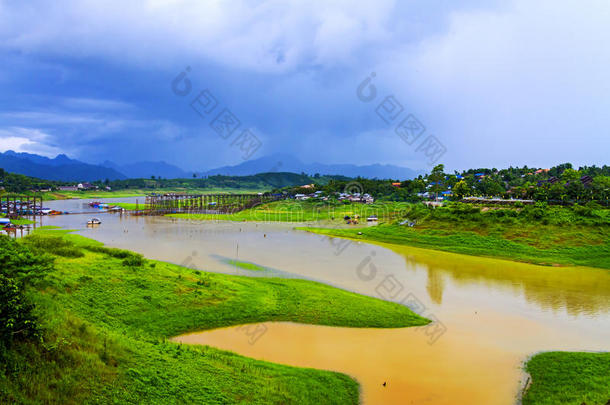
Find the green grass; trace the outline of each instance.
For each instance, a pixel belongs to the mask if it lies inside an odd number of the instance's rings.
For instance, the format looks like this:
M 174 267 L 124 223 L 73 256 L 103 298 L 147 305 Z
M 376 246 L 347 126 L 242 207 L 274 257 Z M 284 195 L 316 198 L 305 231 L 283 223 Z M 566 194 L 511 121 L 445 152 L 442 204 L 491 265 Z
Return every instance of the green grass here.
M 546 352 L 534 356 L 527 362 L 526 369 L 531 377 L 531 384 L 523 399 L 523 405 L 606 405 L 610 400 L 610 353 L 555 352 Z
M 35 222 L 35 221 L 27 219 L 21 218 L 17 219 L 12 219 L 11 222 L 12 224 L 17 225 L 23 225 L 34 224 Z M 0 214 L 0 218 L 5 218 L 6 216 L 6 214 Z
M 263 271 L 268 270 L 264 267 L 254 263 L 241 261 L 230 259 L 225 261 L 227 262 L 226 263 L 231 265 L 245 270 L 254 271 Z
M 44 346 L 24 343 L 11 352 L 12 358 L 0 367 L 0 402 L 35 403 L 314 403 L 358 403 L 358 384 L 346 375 L 326 371 L 296 368 L 259 361 L 212 348 L 183 346 L 166 341 L 170 337 L 189 332 L 228 326 L 268 321 L 286 321 L 333 326 L 390 328 L 423 325 L 428 322 L 401 305 L 363 296 L 307 280 L 270 278 L 252 278 L 196 271 L 168 263 L 150 260 L 130 260 L 139 255 L 117 249 L 105 248 L 100 243 L 56 229 L 40 228 L 33 233 L 40 239 L 32 242 L 35 248 L 56 253 L 55 270 L 27 295 L 34 301 L 45 332 Z M 73 243 L 72 247 L 83 253 L 79 258 L 63 243 L 56 249 L 49 240 L 57 236 Z
M 444 251 L 463 254 L 498 258 L 542 265 L 575 265 L 595 267 L 610 269 L 610 238 L 600 244 L 595 234 L 590 237 L 593 243 L 574 246 L 568 242 L 545 248 L 533 246 L 522 240 L 517 241 L 494 235 L 484 235 L 471 231 L 463 231 L 441 228 L 437 229 L 425 228 L 419 229 L 396 225 L 378 225 L 380 226 L 357 229 L 299 228 L 300 229 L 324 235 L 348 238 L 356 240 L 390 243 Z M 557 233 L 568 232 L 564 229 L 555 229 Z M 535 241 L 533 236 L 530 241 Z
M 140 210 L 145 208 L 145 205 L 143 200 L 142 202 L 138 202 L 138 204 L 134 203 L 117 203 L 115 202 L 109 204 L 118 206 L 127 210 Z
M 462 204 L 453 204 L 446 207 L 431 209 L 417 203 L 403 211 L 403 218 L 416 223 L 414 227 L 399 225 L 399 220 L 361 229 L 299 228 L 326 235 L 405 245 L 471 255 L 492 257 L 544 265 L 577 265 L 610 268 L 610 209 L 587 210 L 582 207 L 530 207 L 518 209 L 479 207 Z
M 321 221 L 340 224 L 345 224 L 344 217 L 358 215 L 361 223 L 365 223 L 368 216 L 377 215 L 380 221 L 390 221 L 401 217 L 409 205 L 408 203 L 394 202 L 379 202 L 371 204 L 352 203 L 348 204 L 306 200 L 306 201 L 285 200 L 264 204 L 232 214 L 171 214 L 167 216 L 178 218 L 186 218 L 196 220 L 220 220 L 274 222 L 304 222 Z
M 27 219 L 14 219 L 10 222 L 16 225 L 23 225 L 34 224 L 35 222 L 35 221 Z

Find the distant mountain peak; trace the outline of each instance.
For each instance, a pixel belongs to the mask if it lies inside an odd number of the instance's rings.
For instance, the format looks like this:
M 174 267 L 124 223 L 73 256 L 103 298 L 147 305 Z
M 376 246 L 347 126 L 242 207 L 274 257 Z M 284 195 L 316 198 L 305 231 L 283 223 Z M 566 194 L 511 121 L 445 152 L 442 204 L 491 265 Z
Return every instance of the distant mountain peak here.
M 341 175 L 349 177 L 381 178 L 404 179 L 408 179 L 416 177 L 423 172 L 393 165 L 383 164 L 362 165 L 344 164 L 304 163 L 294 156 L 286 153 L 277 153 L 254 159 L 232 166 L 225 166 L 203 172 L 202 175 L 235 175 L 240 176 L 271 172 L 281 172 L 304 173 L 312 175 L 318 173 L 322 175 Z

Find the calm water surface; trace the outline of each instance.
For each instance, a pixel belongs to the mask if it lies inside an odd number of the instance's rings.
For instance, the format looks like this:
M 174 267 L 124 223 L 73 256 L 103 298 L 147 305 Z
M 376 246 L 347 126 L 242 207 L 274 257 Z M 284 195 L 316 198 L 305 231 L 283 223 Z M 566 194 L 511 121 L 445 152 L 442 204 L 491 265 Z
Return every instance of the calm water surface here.
M 308 278 L 356 292 L 403 303 L 435 321 L 430 327 L 391 329 L 355 329 L 281 323 L 267 323 L 251 329 L 227 328 L 180 336 L 177 341 L 215 346 L 251 357 L 291 365 L 341 371 L 354 377 L 362 384 L 362 401 L 368 404 L 515 404 L 523 382 L 522 363 L 533 353 L 550 350 L 610 350 L 610 271 L 590 268 L 561 268 L 545 267 L 396 246 L 351 242 L 293 230 L 294 224 L 269 224 L 219 221 L 197 222 L 156 217 L 137 217 L 103 213 L 44 217 L 42 223 L 78 230 L 81 234 L 113 246 L 137 251 L 148 257 L 216 272 L 254 275 L 226 264 L 226 260 L 235 258 L 268 267 L 273 276 Z M 46 202 L 50 208 L 68 211 L 94 211 L 79 200 Z M 85 220 L 97 215 L 103 222 L 99 227 L 87 228 Z M 135 203 L 135 198 L 110 200 Z

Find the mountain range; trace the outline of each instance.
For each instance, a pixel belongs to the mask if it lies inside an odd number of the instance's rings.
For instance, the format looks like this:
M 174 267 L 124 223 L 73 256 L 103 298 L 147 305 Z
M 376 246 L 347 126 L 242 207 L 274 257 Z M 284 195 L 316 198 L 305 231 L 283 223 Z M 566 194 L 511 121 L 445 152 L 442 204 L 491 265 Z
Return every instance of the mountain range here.
M 152 176 L 167 178 L 189 178 L 193 176 L 193 172 L 188 172 L 174 165 L 162 161 L 158 162 L 144 161 L 121 165 L 108 161 L 97 165 L 86 163 L 70 158 L 63 154 L 57 155 L 54 159 L 34 154 L 9 151 L 0 154 L 0 167 L 7 171 L 44 179 L 64 181 L 91 181 L 105 179 L 148 178 Z M 199 177 L 218 175 L 225 175 L 242 176 L 270 172 L 285 172 L 330 175 L 340 175 L 350 177 L 405 179 L 413 178 L 424 172 L 398 166 L 377 164 L 369 165 L 305 163 L 293 156 L 286 154 L 276 154 L 250 160 L 232 166 L 225 166 L 214 169 L 195 173 Z
M 249 160 L 233 166 L 225 166 L 200 173 L 202 175 L 234 175 L 239 176 L 267 172 L 290 172 L 297 173 L 339 175 L 350 177 L 359 177 L 384 179 L 388 178 L 395 179 L 410 179 L 416 177 L 424 172 L 398 166 L 377 164 L 369 165 L 339 164 L 304 163 L 294 156 L 286 154 L 275 154 L 255 159 Z
M 85 163 L 75 160 L 69 158 L 63 154 L 58 155 L 53 159 L 35 154 L 25 153 L 18 153 L 10 150 L 0 154 L 0 167 L 9 172 L 25 175 L 42 179 L 62 181 L 92 181 L 102 179 L 124 179 L 128 177 L 112 168 Z

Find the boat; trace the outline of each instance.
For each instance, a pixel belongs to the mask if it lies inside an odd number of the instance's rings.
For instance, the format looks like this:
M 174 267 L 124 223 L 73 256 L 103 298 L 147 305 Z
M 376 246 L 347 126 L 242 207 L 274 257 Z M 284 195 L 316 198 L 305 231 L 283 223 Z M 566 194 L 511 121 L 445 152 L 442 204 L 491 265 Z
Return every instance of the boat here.
M 97 225 L 101 224 L 101 220 L 97 218 L 91 218 L 87 223 L 87 225 Z
M 368 222 L 373 222 L 378 221 L 378 220 L 377 216 L 372 215 L 374 216 L 369 216 L 367 219 Z

